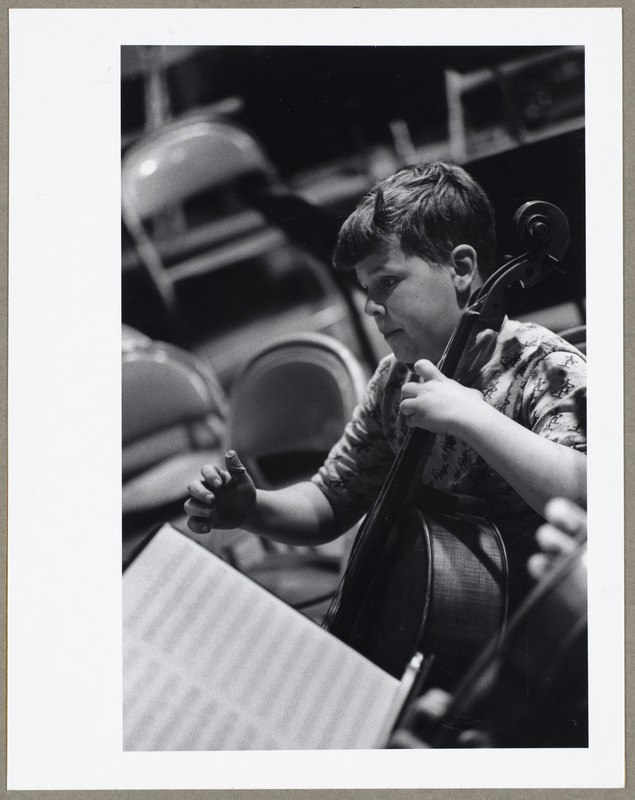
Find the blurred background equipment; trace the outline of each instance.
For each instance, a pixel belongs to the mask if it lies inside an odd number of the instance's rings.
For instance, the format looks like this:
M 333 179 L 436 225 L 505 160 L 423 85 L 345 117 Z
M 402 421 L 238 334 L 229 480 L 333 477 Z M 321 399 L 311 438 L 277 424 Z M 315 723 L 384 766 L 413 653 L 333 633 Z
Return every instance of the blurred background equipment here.
M 272 489 L 310 478 L 322 464 L 363 396 L 369 376 L 349 350 L 333 339 L 322 334 L 307 334 L 300 336 L 285 336 L 267 345 L 247 364 L 232 388 L 230 413 L 228 421 L 228 436 L 256 483 L 262 488 Z
M 124 539 L 130 546 L 136 536 L 143 533 L 155 522 L 168 520 L 182 515 L 188 484 L 198 477 L 202 463 L 217 461 L 223 451 L 228 403 L 224 390 L 210 369 L 189 353 L 171 344 L 154 341 L 124 325 L 122 339 L 122 506 Z
M 345 339 L 358 338 L 357 347 L 370 363 L 377 359 L 374 347 L 343 280 L 324 266 L 331 254 L 319 237 L 323 232 L 326 243 L 337 235 L 337 228 L 315 208 L 285 189 L 258 142 L 244 129 L 228 120 L 187 119 L 168 123 L 139 140 L 124 155 L 122 169 L 122 215 L 155 298 L 159 300 L 168 336 L 181 344 L 202 349 L 227 384 L 235 366 L 250 352 L 250 341 L 263 341 L 254 337 L 256 325 L 264 338 L 271 338 L 272 315 L 276 331 L 281 324 L 280 316 L 286 317 L 286 329 L 328 331 Z M 212 317 L 232 316 L 238 311 L 249 328 L 247 337 L 235 330 L 231 345 L 216 341 L 216 358 L 206 350 Z M 240 298 L 231 296 L 216 273 L 240 270 Z M 205 211 L 197 220 L 196 209 L 203 200 Z M 197 324 L 197 307 L 203 320 Z
M 462 162 L 475 157 L 480 157 L 580 129 L 584 124 L 584 47 L 556 48 L 556 49 L 485 66 L 465 72 L 452 68 L 445 69 L 448 110 L 448 127 L 451 160 Z
M 266 227 L 260 214 L 241 203 L 240 191 L 249 182 L 272 183 L 275 179 L 275 173 L 265 154 L 252 136 L 235 125 L 221 120 L 184 120 L 164 125 L 139 141 L 128 150 L 122 163 L 122 203 L 123 217 L 138 254 L 164 307 L 172 332 L 185 342 L 187 338 L 187 317 L 181 311 L 177 294 L 177 283 L 259 256 L 266 255 L 281 244 L 283 237 L 278 231 Z M 188 204 L 204 193 L 216 203 L 207 224 L 188 225 Z

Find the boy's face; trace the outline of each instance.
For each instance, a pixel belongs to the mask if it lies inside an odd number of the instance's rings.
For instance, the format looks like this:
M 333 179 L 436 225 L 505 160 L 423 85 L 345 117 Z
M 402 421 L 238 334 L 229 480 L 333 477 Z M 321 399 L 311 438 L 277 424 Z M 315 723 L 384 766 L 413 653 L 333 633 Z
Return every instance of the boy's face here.
M 398 361 L 411 364 L 422 358 L 437 362 L 443 353 L 451 335 L 460 318 L 462 310 L 455 287 L 453 270 L 450 264 L 435 266 L 417 256 L 407 256 L 396 246 L 367 257 L 356 265 L 355 270 L 359 282 L 366 294 L 365 312 L 374 319 L 379 329 Z

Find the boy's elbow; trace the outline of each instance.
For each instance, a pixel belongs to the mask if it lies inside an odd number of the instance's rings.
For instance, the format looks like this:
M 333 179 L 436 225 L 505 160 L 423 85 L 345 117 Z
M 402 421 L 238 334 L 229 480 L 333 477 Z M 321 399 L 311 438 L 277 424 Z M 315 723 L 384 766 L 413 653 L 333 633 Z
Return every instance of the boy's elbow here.
M 312 520 L 312 539 L 315 544 L 325 544 L 339 537 L 344 531 L 338 523 L 334 509 L 326 496 L 313 482 L 308 481 L 298 485 L 302 493 L 309 514 Z

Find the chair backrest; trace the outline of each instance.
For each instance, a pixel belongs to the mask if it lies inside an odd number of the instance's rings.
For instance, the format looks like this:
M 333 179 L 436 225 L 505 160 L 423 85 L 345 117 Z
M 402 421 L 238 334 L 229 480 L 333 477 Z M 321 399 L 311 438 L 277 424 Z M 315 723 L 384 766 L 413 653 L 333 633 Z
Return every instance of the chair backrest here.
M 587 336 L 585 319 L 586 315 L 585 302 L 580 300 L 566 302 L 553 306 L 546 307 L 517 317 L 520 321 L 535 322 L 556 333 L 562 338 L 579 349 L 582 353 L 586 354 L 586 340 Z
M 530 312 L 514 314 L 514 318 L 522 322 L 531 322 L 539 324 L 551 331 L 560 335 L 560 331 L 571 330 L 585 324 L 586 315 L 585 302 L 580 300 L 569 301 L 533 310 Z
M 161 212 L 207 189 L 218 188 L 254 174 L 273 177 L 272 168 L 262 148 L 250 134 L 238 126 L 222 121 L 186 120 L 168 124 L 140 140 L 127 151 L 122 162 L 122 197 L 124 218 L 130 220 L 145 219 Z
M 237 451 L 259 485 L 271 487 L 300 479 L 316 469 L 339 437 L 366 388 L 367 376 L 360 364 L 347 348 L 328 336 L 319 333 L 281 337 L 265 347 L 248 363 L 231 389 L 227 443 Z
M 191 338 L 188 320 L 176 291 L 178 281 L 203 275 L 248 253 L 258 253 L 260 249 L 280 244 L 281 235 L 264 230 L 264 219 L 237 194 L 237 188 L 255 184 L 270 186 L 275 185 L 275 173 L 261 146 L 247 131 L 229 121 L 194 118 L 169 123 L 138 140 L 125 154 L 122 163 L 122 216 L 139 258 L 163 303 L 173 337 L 183 343 Z M 191 224 L 185 211 L 188 199 L 199 203 L 202 196 L 210 193 L 213 198 L 205 197 L 204 223 Z M 171 264 L 166 264 L 166 254 L 169 249 Z
M 574 346 L 584 354 L 586 354 L 587 341 L 587 333 L 586 324 L 582 324 L 560 331 L 558 335 Z
M 180 453 L 214 446 L 224 434 L 227 400 L 223 390 L 212 372 L 187 352 L 172 345 L 140 339 L 136 345 L 126 333 L 122 350 L 122 411 L 123 475 L 125 479 Z

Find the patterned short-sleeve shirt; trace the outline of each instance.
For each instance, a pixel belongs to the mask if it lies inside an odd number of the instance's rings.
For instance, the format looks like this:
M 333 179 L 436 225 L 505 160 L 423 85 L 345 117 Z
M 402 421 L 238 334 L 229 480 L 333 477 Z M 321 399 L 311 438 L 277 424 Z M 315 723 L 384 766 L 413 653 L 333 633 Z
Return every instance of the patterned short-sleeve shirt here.
M 586 452 L 586 360 L 580 351 L 541 326 L 506 320 L 500 332 L 481 331 L 462 359 L 457 375 L 462 384 L 478 389 L 490 405 L 532 431 L 555 442 Z M 387 477 L 390 468 L 408 430 L 406 419 L 400 412 L 401 388 L 407 382 L 416 378 L 407 366 L 390 356 L 382 360 L 368 385 L 365 397 L 319 471 L 312 479 L 330 501 L 337 519 L 350 527 L 370 509 Z M 442 491 L 469 495 L 487 501 L 489 516 L 498 526 L 509 545 L 535 531 L 541 519 L 503 479 L 469 446 L 452 435 L 437 435 L 422 478 L 425 485 Z

